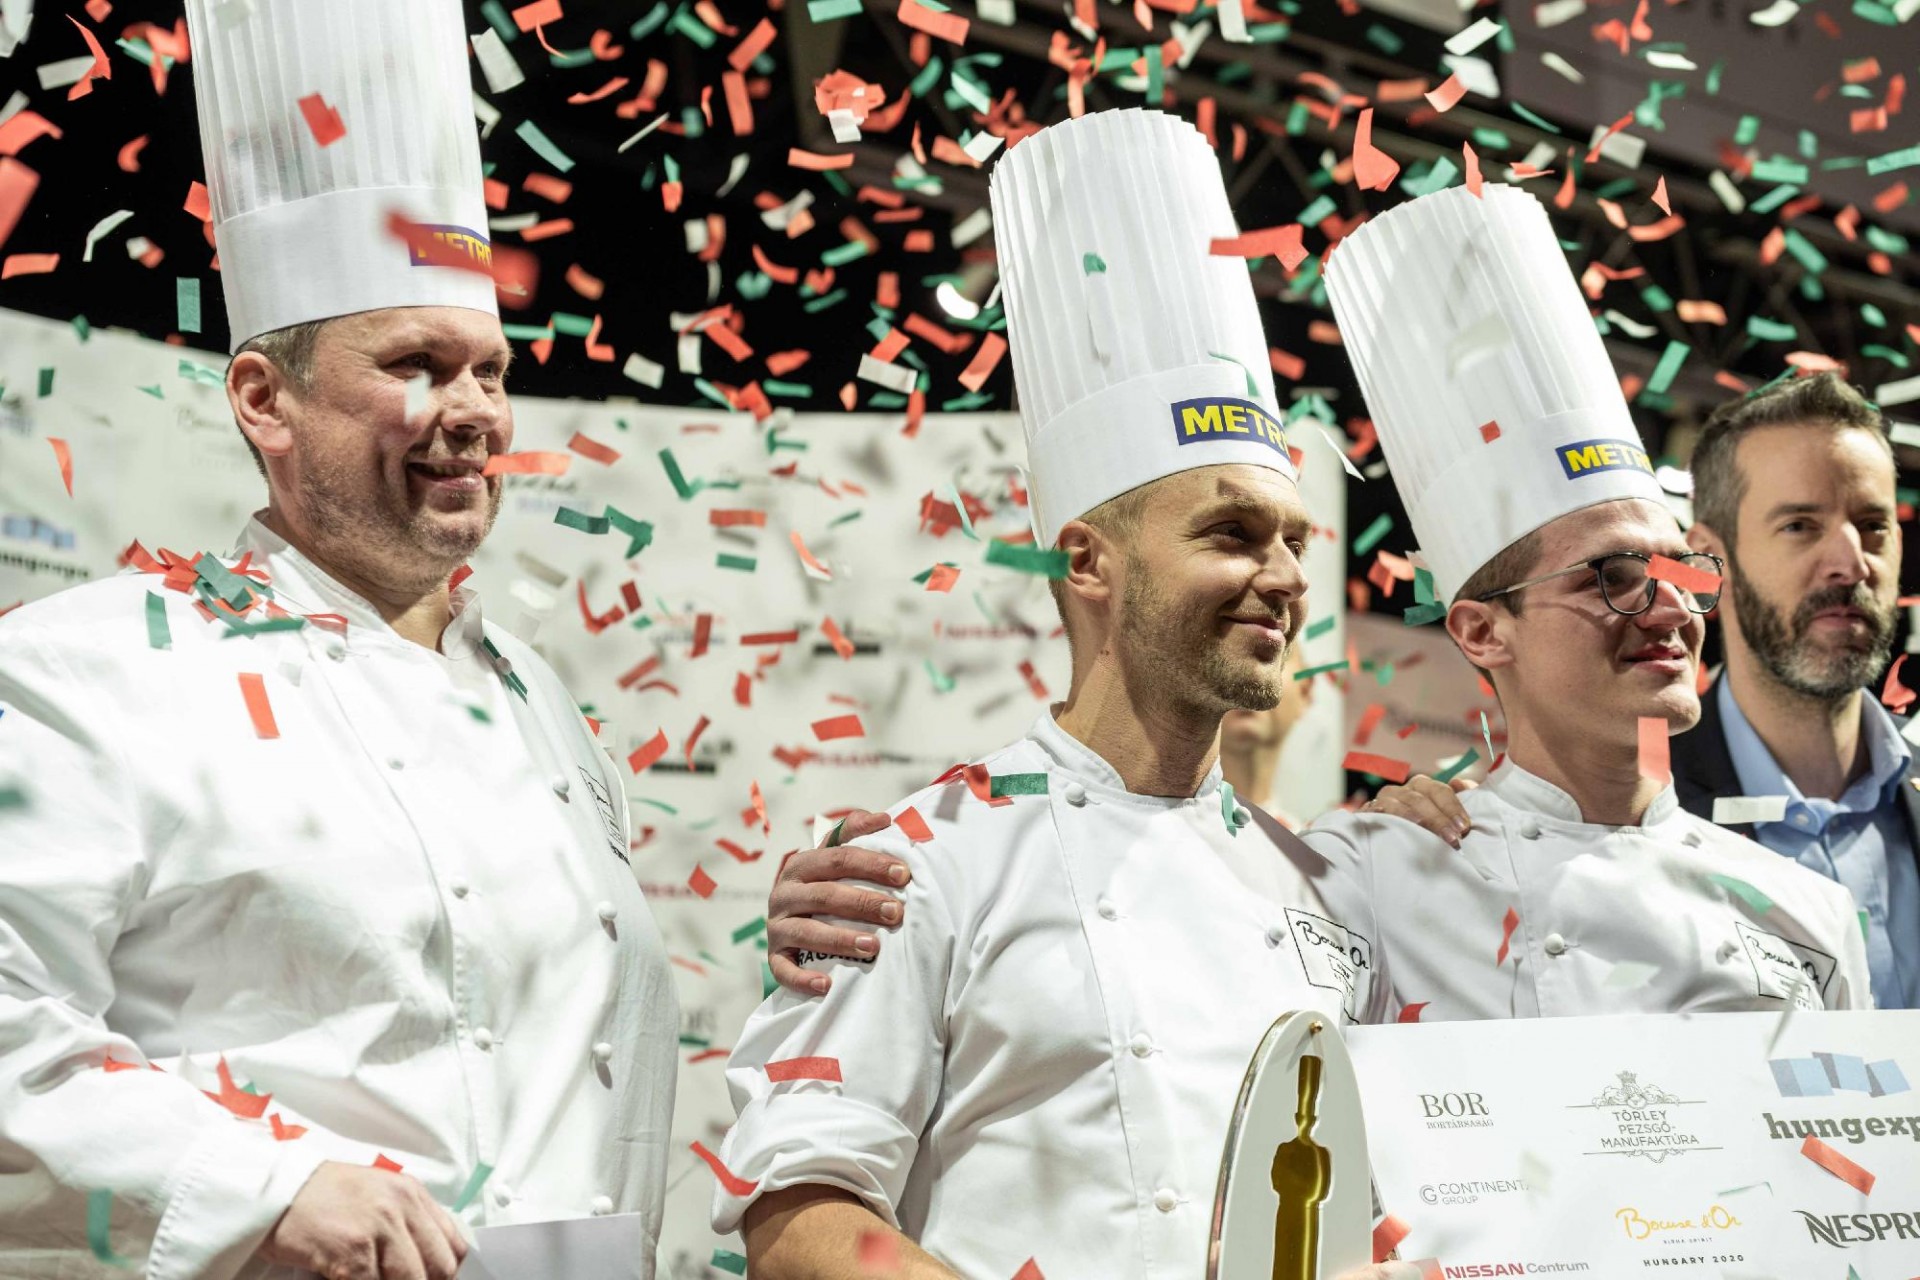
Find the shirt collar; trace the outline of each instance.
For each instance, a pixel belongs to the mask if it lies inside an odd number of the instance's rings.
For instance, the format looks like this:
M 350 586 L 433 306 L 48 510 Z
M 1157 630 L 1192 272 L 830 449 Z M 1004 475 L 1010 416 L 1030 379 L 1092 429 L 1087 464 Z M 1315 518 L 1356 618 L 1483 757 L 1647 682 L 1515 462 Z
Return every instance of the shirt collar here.
M 1560 787 L 1522 768 L 1509 755 L 1481 786 L 1512 808 L 1575 825 L 1605 826 L 1586 822 L 1577 801 Z M 1642 818 L 1640 827 L 1653 827 L 1671 818 L 1680 810 L 1674 788 L 1669 782 L 1652 800 Z
M 1052 761 L 1057 771 L 1089 788 L 1142 801 L 1176 805 L 1205 800 L 1217 801 L 1223 783 L 1221 766 L 1217 758 L 1192 797 L 1162 797 L 1130 792 L 1117 770 L 1099 754 L 1058 725 L 1053 708 L 1049 707 L 1041 712 L 1031 726 L 1028 735 Z
M 253 554 L 253 564 L 265 570 L 277 601 L 292 614 L 335 614 L 347 619 L 349 637 L 374 635 L 405 643 L 370 602 L 346 587 L 265 524 L 260 513 L 255 513 L 240 535 L 233 555 Z M 451 592 L 452 620 L 442 635 L 440 651 L 450 656 L 478 648 L 483 634 L 483 620 L 476 591 L 463 585 Z
M 1869 694 L 1861 698 L 1861 734 L 1867 746 L 1869 766 L 1865 774 L 1850 785 L 1838 802 L 1822 802 L 1839 809 L 1866 810 L 1891 800 L 1911 765 L 1912 753 L 1889 713 Z M 1730 679 L 1723 675 L 1716 693 L 1728 750 L 1744 794 L 1751 796 L 1785 795 L 1789 813 L 1809 803 L 1800 788 L 1785 774 L 1732 695 Z

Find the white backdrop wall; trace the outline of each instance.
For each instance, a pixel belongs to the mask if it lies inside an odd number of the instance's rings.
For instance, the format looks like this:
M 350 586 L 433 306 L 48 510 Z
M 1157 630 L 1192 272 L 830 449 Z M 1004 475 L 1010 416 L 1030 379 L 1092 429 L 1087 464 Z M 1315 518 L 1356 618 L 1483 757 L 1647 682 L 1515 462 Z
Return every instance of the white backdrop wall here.
M 665 759 L 628 784 L 636 821 L 634 857 L 674 959 L 684 1023 L 675 1156 L 662 1255 L 676 1276 L 700 1275 L 718 1242 L 705 1227 L 710 1179 L 685 1144 L 716 1141 L 731 1117 L 722 1078 L 723 1051 L 761 996 L 764 935 L 755 929 L 780 852 L 812 842 L 817 814 L 851 806 L 884 808 L 949 767 L 1017 738 L 1046 702 L 1066 695 L 1069 660 L 1043 580 L 984 563 L 985 538 L 1028 528 L 1008 486 L 1025 454 L 1014 414 L 930 415 L 912 439 L 897 415 L 794 415 L 762 429 L 750 417 L 703 409 L 515 398 L 516 451 L 564 451 L 577 432 L 622 454 L 611 466 L 576 455 L 563 477 L 510 477 L 497 528 L 472 565 L 487 615 L 537 645 L 582 704 L 608 723 L 602 735 L 620 758 L 663 728 L 671 742 Z M 227 550 L 265 492 L 217 385 L 226 359 L 107 330 L 83 337 L 67 325 L 0 310 L 0 609 L 117 570 L 117 556 L 132 540 L 185 553 Z M 1324 684 L 1283 755 L 1274 802 L 1289 814 L 1314 815 L 1340 799 L 1346 732 L 1338 691 Z M 1331 453 L 1308 444 L 1305 497 L 1321 524 L 1308 559 L 1317 604 L 1339 608 L 1344 577 L 1344 479 Z M 920 525 L 922 497 L 953 483 L 987 506 L 974 543 L 958 528 L 937 538 Z M 628 562 L 620 533 L 593 537 L 553 522 L 561 506 L 599 516 L 608 504 L 654 526 L 653 544 Z M 642 610 L 590 635 L 577 594 L 599 615 L 619 606 L 629 580 L 642 595 Z M 864 721 L 864 738 L 817 743 L 811 722 L 852 711 Z M 1309 667 L 1346 654 L 1344 618 L 1305 648 Z M 659 455 L 669 449 L 688 480 L 738 482 L 679 498 Z M 950 593 L 928 593 L 913 578 L 941 560 L 961 569 Z M 763 510 L 766 526 L 715 527 L 710 511 Z M 754 781 L 764 791 L 772 833 L 742 820 Z M 789 538 L 795 532 L 832 573 L 830 582 L 809 575 Z M 66 441 L 73 461 L 73 496 L 64 491 L 50 438 Z M 795 629 L 797 644 L 742 647 L 739 636 Z M 858 650 L 842 660 L 821 630 L 830 615 Z M 686 888 L 696 863 L 719 885 L 705 901 Z M 697 618 L 710 617 L 709 650 L 691 657 Z M 800 748 L 817 753 L 793 769 L 772 753 Z M 620 678 L 653 657 L 659 666 L 625 689 Z M 709 720 L 687 767 L 686 742 L 703 716 Z M 751 677 L 751 706 L 734 701 L 740 674 Z M 753 569 L 719 567 L 720 554 L 752 558 Z M 765 855 L 739 862 L 718 840 Z M 1020 668 L 1029 661 L 1043 699 Z

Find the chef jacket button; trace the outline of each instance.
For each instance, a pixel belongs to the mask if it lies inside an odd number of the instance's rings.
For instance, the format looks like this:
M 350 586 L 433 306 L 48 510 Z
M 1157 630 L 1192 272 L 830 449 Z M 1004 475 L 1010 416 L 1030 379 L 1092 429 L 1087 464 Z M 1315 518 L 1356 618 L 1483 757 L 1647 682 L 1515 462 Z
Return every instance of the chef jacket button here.
M 1564 937 L 1556 932 L 1548 934 L 1543 941 L 1543 947 L 1547 954 L 1554 956 L 1558 956 L 1562 954 L 1568 949 L 1568 945 Z
M 386 762 L 389 769 L 395 771 L 403 770 L 405 766 L 405 761 L 400 757 L 395 756 L 389 757 Z
M 510 1204 L 513 1198 L 511 1188 L 506 1184 L 499 1182 L 493 1182 L 491 1190 L 495 1205 L 503 1208 Z
M 610 1042 L 597 1042 L 592 1046 L 591 1053 L 596 1063 L 605 1064 L 609 1062 L 613 1054 L 613 1047 Z
M 1160 1212 L 1171 1213 L 1176 1209 L 1179 1203 L 1179 1197 L 1173 1189 L 1164 1187 L 1157 1190 L 1154 1195 L 1154 1205 Z
M 1716 959 L 1723 963 L 1731 959 L 1739 950 L 1739 946 L 1734 942 L 1730 940 L 1722 943 L 1716 953 Z
M 1097 912 L 1104 919 L 1110 921 L 1116 920 L 1119 914 L 1117 908 L 1109 898 L 1103 896 L 1098 899 L 1097 906 Z
M 463 878 L 455 878 L 450 883 L 449 887 L 451 892 L 455 897 L 464 899 L 470 893 L 470 884 Z
M 598 1195 L 591 1200 L 590 1210 L 593 1216 L 603 1216 L 610 1215 L 613 1211 L 613 1203 L 611 1197 L 604 1195 Z
M 1266 937 L 1270 945 L 1276 946 L 1287 938 L 1288 932 L 1286 926 L 1276 923 L 1269 926 L 1266 931 Z
M 1130 1042 L 1130 1050 L 1135 1057 L 1144 1059 L 1152 1053 L 1154 1048 L 1152 1040 L 1146 1033 L 1142 1032 L 1133 1036 Z
M 601 921 L 608 923 L 614 922 L 617 916 L 617 908 L 611 901 L 601 900 L 595 904 L 596 914 Z
M 562 799 L 568 798 L 570 787 L 569 779 L 563 774 L 556 774 L 552 780 L 551 786 L 555 794 Z
M 1541 829 L 1537 822 L 1528 819 L 1520 826 L 1519 833 L 1524 839 L 1533 840 L 1540 838 Z
M 1076 807 L 1084 806 L 1087 801 L 1087 793 L 1085 787 L 1077 782 L 1069 782 L 1065 789 L 1064 793 L 1067 803 Z
M 337 638 L 328 641 L 325 647 L 325 651 L 328 658 L 336 662 L 344 661 L 347 654 L 347 649 L 345 643 Z
M 1702 843 L 1700 834 L 1693 831 L 1689 831 L 1682 836 L 1682 843 L 1689 847 L 1697 847 Z
M 494 1042 L 494 1038 L 489 1028 L 480 1027 L 473 1030 L 472 1037 L 475 1045 L 483 1050 L 490 1050 Z
M 1245 807 L 1237 804 L 1232 811 L 1232 822 L 1236 828 L 1246 826 L 1251 820 L 1251 812 Z
M 493 667 L 497 675 L 504 677 L 512 674 L 512 663 L 504 656 L 496 656 L 493 660 Z

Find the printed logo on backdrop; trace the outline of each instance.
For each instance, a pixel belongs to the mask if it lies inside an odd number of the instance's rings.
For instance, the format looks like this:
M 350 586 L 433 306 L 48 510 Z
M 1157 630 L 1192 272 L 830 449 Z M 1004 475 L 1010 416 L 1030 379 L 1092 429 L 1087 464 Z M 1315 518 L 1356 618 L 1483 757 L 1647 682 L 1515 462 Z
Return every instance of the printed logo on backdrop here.
M 1418 1096 L 1426 1127 L 1432 1129 L 1487 1128 L 1494 1126 L 1491 1110 L 1482 1094 L 1474 1091 L 1461 1091 L 1435 1094 L 1422 1093 Z
M 1584 1156 L 1621 1155 L 1659 1163 L 1690 1151 L 1722 1149 L 1716 1145 L 1707 1145 L 1694 1132 L 1686 1108 L 1702 1105 L 1702 1099 L 1683 1099 L 1650 1082 L 1641 1082 L 1633 1071 L 1620 1071 L 1613 1082 L 1586 1103 L 1568 1105 L 1570 1110 L 1591 1110 L 1595 1124 Z
M 1366 937 L 1322 917 L 1294 908 L 1286 908 L 1285 913 L 1307 981 L 1313 985 L 1342 992 L 1344 1010 L 1349 1019 L 1356 1017 L 1356 991 L 1362 974 L 1371 979 L 1371 943 Z
M 1742 1228 L 1742 1221 L 1725 1206 L 1715 1203 L 1697 1211 L 1680 1210 L 1670 1206 L 1627 1205 L 1617 1208 L 1612 1216 L 1628 1239 L 1650 1247 L 1705 1246 L 1719 1250 L 1727 1249 L 1729 1236 Z M 1709 1262 L 1744 1261 L 1740 1257 L 1723 1253 L 1706 1256 L 1662 1257 L 1655 1265 L 1705 1264 Z
M 1920 1242 L 1920 1204 L 1903 1209 L 1867 1212 L 1815 1213 L 1800 1209 L 1793 1210 L 1804 1220 L 1811 1241 L 1844 1250 L 1856 1244 L 1873 1244 L 1891 1240 Z
M 1802 1143 L 1809 1137 L 1853 1147 L 1878 1138 L 1920 1143 L 1920 1097 L 1915 1097 L 1901 1064 L 1891 1058 L 1870 1063 L 1859 1056 L 1818 1051 L 1807 1057 L 1772 1059 L 1768 1063 L 1777 1090 L 1783 1099 L 1831 1098 L 1867 1102 L 1873 1099 L 1897 1098 L 1901 1101 L 1890 1104 L 1911 1114 L 1833 1115 L 1760 1114 L 1772 1140 Z
M 1757 995 L 1763 998 L 1782 1000 L 1792 999 L 1796 1007 L 1814 1011 L 1822 1009 L 1828 986 L 1836 968 L 1835 959 L 1828 954 L 1752 927 L 1741 920 L 1735 926 L 1753 968 Z
M 1529 1192 L 1532 1188 L 1525 1179 L 1507 1179 L 1444 1181 L 1422 1185 L 1418 1193 L 1422 1202 L 1431 1206 L 1466 1205 L 1478 1203 L 1481 1199 Z
M 1448 1280 L 1482 1280 L 1482 1278 L 1587 1272 L 1592 1269 L 1589 1263 L 1557 1261 L 1501 1261 L 1452 1264 L 1443 1264 L 1439 1273 Z

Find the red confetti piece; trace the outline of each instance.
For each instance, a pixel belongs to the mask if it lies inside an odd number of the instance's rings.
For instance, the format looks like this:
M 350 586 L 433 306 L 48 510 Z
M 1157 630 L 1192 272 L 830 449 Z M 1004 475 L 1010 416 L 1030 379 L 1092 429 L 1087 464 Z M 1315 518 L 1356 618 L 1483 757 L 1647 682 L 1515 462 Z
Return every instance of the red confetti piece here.
M 815 721 L 811 727 L 817 739 L 824 742 L 844 738 L 863 737 L 865 731 L 858 714 L 849 714 Z
M 1404 1006 L 1397 1015 L 1396 1022 L 1407 1024 L 1419 1023 L 1422 1011 L 1428 1006 L 1430 1002 L 1416 1002 Z
M 723 1188 L 731 1195 L 742 1198 L 752 1195 L 759 1184 L 741 1179 L 728 1170 L 719 1158 L 696 1140 L 691 1145 L 691 1150 L 708 1165 Z
M 124 172 L 133 173 L 140 171 L 139 158 L 140 153 L 150 140 L 148 135 L 140 135 L 122 146 L 119 150 L 116 158 L 118 167 Z
M 1476 198 L 1481 198 L 1484 181 L 1479 159 L 1470 142 L 1463 142 L 1462 146 L 1465 172 L 1465 184 L 1470 193 Z
M 713 509 L 709 511 L 709 526 L 720 527 L 730 527 L 741 526 L 764 527 L 767 521 L 767 515 L 764 510 L 752 509 Z
M 1410 775 L 1411 769 L 1407 762 L 1371 753 L 1354 751 L 1348 753 L 1343 764 L 1345 769 L 1377 776 L 1395 784 L 1404 783 Z
M 256 735 L 263 739 L 275 739 L 280 737 L 261 674 L 256 673 L 240 673 L 238 679 L 245 703 Z
M 826 155 L 795 147 L 789 149 L 788 162 L 790 166 L 808 171 L 819 172 L 843 169 L 853 166 L 854 157 L 851 153 L 839 155 Z
M 1897 714 L 1904 714 L 1916 697 L 1915 691 L 1904 685 L 1899 678 L 1901 668 L 1908 655 L 1903 653 L 1896 658 L 1889 671 L 1880 696 L 1883 703 Z
M 511 11 L 518 28 L 523 33 L 535 30 L 540 27 L 560 20 L 563 16 L 560 0 L 534 0 Z
M 832 579 L 831 570 L 821 563 L 807 547 L 799 532 L 795 530 L 790 532 L 790 540 L 804 565 L 813 572 L 827 579 Z
M 830 616 L 822 621 L 821 629 L 838 655 L 844 660 L 850 660 L 855 652 L 855 647 Z
M 1672 780 L 1669 756 L 1670 726 L 1665 717 L 1639 717 L 1638 722 L 1638 771 L 1641 776 L 1664 785 Z
M 73 467 L 70 448 L 65 439 L 49 437 L 48 442 L 52 448 L 63 484 L 69 497 L 73 497 L 72 476 Z
M 1683 591 L 1693 593 L 1710 594 L 1721 590 L 1722 582 L 1720 575 L 1688 565 L 1663 555 L 1654 555 L 1649 562 L 1648 577 L 1653 580 L 1670 582 Z
M 1408 1225 L 1392 1215 L 1385 1215 L 1373 1229 L 1372 1238 L 1373 1260 L 1376 1264 L 1387 1260 L 1412 1230 Z
M 793 643 L 799 639 L 799 631 L 795 629 L 786 631 L 753 633 L 740 636 L 737 643 L 744 646 Z
M 688 880 L 688 886 L 695 894 L 703 899 L 709 899 L 718 885 L 701 866 L 697 865 Z
M 1243 233 L 1232 238 L 1215 238 L 1210 241 L 1209 253 L 1214 256 L 1238 257 L 1249 259 L 1267 256 L 1277 256 L 1285 270 L 1292 272 L 1308 255 L 1302 243 L 1303 229 L 1297 222 Z
M 984 337 L 979 348 L 965 369 L 959 376 L 958 381 L 970 391 L 977 393 L 1003 357 L 1007 350 L 1007 343 L 999 333 L 988 332 Z
M 745 73 L 758 56 L 772 44 L 776 37 L 776 29 L 768 18 L 762 17 L 754 28 L 728 55 L 729 66 L 736 72 Z
M 839 1059 L 832 1057 L 803 1057 L 767 1063 L 765 1070 L 770 1082 L 784 1082 L 797 1080 L 812 1079 L 833 1082 L 843 1082 Z
M 696 615 L 693 642 L 689 657 L 698 658 L 707 652 L 710 645 L 712 626 L 712 616 L 709 612 Z
M 957 567 L 943 563 L 937 565 L 932 569 L 925 587 L 926 591 L 948 593 L 960 575 L 960 571 Z
M 1014 1275 L 1013 1280 L 1046 1280 L 1033 1258 L 1029 1258 Z
M 1366 746 L 1372 734 L 1384 717 L 1387 709 L 1384 704 L 1374 703 L 1366 707 L 1357 726 L 1353 741 L 1355 745 Z
M 263 1115 L 271 1101 L 271 1094 L 254 1094 L 238 1088 L 222 1055 L 217 1062 L 217 1072 L 220 1088 L 219 1094 L 203 1091 L 207 1096 L 236 1115 L 248 1119 L 258 1119 Z
M 1432 91 L 1423 95 L 1436 112 L 1444 113 L 1457 104 L 1466 92 L 1466 87 L 1456 72 Z
M 914 806 L 909 806 L 894 818 L 894 825 L 914 843 L 926 842 L 932 839 L 932 833 L 926 821 Z
M 57 140 L 63 136 L 63 131 L 37 112 L 30 110 L 20 110 L 0 123 L 0 155 L 11 156 L 27 145 L 43 136 L 49 136 Z
M 751 704 L 751 695 L 752 683 L 748 673 L 742 672 L 737 674 L 733 692 L 734 699 L 737 705 L 748 708 Z
M 1399 164 L 1372 144 L 1371 137 L 1374 108 L 1366 108 L 1360 112 L 1355 134 L 1352 160 L 1355 183 L 1360 190 L 1387 190 L 1401 169 Z
M 643 772 L 664 755 L 668 745 L 668 741 L 663 729 L 657 731 L 655 736 L 629 755 L 628 762 L 631 771 L 636 774 Z
M 969 21 L 954 14 L 933 11 L 911 0 L 900 0 L 897 15 L 902 24 L 912 29 L 955 44 L 964 44 L 969 30 Z
M 377 1154 L 372 1167 L 395 1173 L 403 1172 L 403 1166 L 382 1154 Z
M 26 253 L 8 255 L 0 267 L 0 281 L 18 276 L 44 274 L 50 273 L 57 268 L 61 256 L 57 253 Z
M 190 183 L 189 191 L 183 206 L 184 211 L 204 222 L 211 220 L 210 193 L 203 183 L 196 181 Z
M 322 96 L 317 93 L 298 99 L 298 105 L 305 121 L 317 144 L 323 148 L 339 140 L 346 132 L 337 110 L 327 104 Z
M 559 452 L 525 452 L 492 455 L 483 468 L 482 476 L 492 476 L 506 474 L 551 475 L 565 475 L 571 464 L 571 455 Z
M 1661 175 L 1657 181 L 1655 190 L 1652 194 L 1651 199 L 1662 211 L 1664 215 L 1673 216 L 1669 201 L 1664 175 Z
M 611 466 L 621 458 L 620 452 L 586 437 L 583 433 L 576 432 L 568 443 L 569 450 L 605 465 Z
M 1269 347 L 1269 357 L 1271 369 L 1276 375 L 1291 381 L 1297 381 L 1305 374 L 1305 359 L 1279 349 Z
M 290 1141 L 301 1137 L 309 1130 L 304 1126 L 292 1125 L 284 1122 L 279 1113 L 275 1113 L 269 1117 L 273 1135 L 276 1141 Z
M 1496 966 L 1504 965 L 1509 953 L 1511 939 L 1520 922 L 1519 916 L 1513 908 L 1509 907 L 1506 912 L 1503 923 L 1503 935 L 1496 959 Z
M 98 40 L 90 30 L 69 15 L 69 19 L 80 32 L 93 57 L 93 62 L 80 80 L 71 87 L 68 94 L 69 101 L 84 97 L 92 91 L 92 80 L 97 79 L 111 79 L 111 66 Z
M 699 719 L 687 740 L 685 746 L 685 756 L 688 769 L 691 770 L 693 766 L 693 755 L 699 738 L 709 726 L 711 720 L 703 714 Z
M 1801 1148 L 1801 1154 L 1837 1178 L 1847 1183 L 1864 1195 L 1870 1193 L 1877 1179 L 1874 1175 L 1832 1147 L 1812 1136 L 1807 1136 Z

